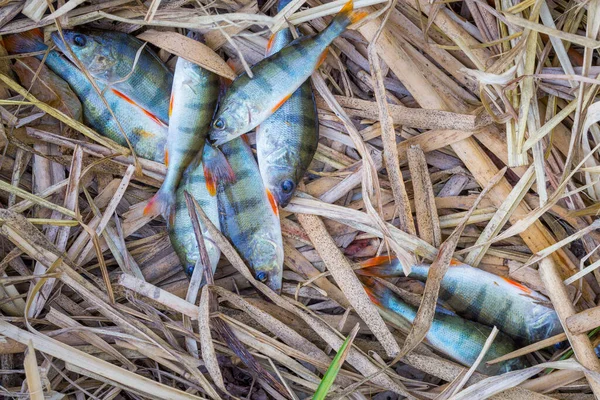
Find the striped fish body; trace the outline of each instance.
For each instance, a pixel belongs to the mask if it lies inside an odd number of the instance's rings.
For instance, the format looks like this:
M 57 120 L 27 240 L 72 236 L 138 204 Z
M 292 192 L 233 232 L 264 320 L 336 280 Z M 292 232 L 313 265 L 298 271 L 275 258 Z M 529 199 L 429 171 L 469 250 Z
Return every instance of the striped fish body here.
M 181 184 L 176 192 L 175 208 L 172 221 L 167 220 L 170 240 L 187 274 L 191 275 L 199 257 L 199 253 L 196 238 L 185 200 L 184 191 L 186 191 L 195 198 L 206 215 L 216 227 L 220 228 L 218 204 L 217 197 L 209 193 L 202 165 L 193 170 L 188 170 L 185 174 Z M 212 239 L 205 226 L 201 224 L 202 232 L 213 272 L 214 272 L 220 257 L 220 250 Z M 203 159 L 210 160 L 214 155 L 214 149 L 209 146 L 204 146 Z
M 243 138 L 237 138 L 220 147 L 222 151 L 234 172 L 237 180 L 233 183 L 221 183 L 218 187 L 219 215 L 222 233 L 228 238 L 249 267 L 254 271 L 256 279 L 266 284 L 272 289 L 277 292 L 281 291 L 283 258 L 283 248 L 280 223 L 276 205 L 270 202 L 261 180 L 260 173 L 251 149 Z
M 285 207 L 291 199 L 298 183 L 303 177 L 311 162 L 317 148 L 319 137 L 318 119 L 316 105 L 310 81 L 306 81 L 291 96 L 286 102 L 257 128 L 257 156 L 262 178 L 265 186 L 275 199 L 279 206 Z M 292 40 L 291 32 L 286 29 L 275 34 L 270 41 L 267 52 L 267 56 L 277 52 Z
M 436 312 L 431 327 L 426 336 L 427 342 L 434 348 L 466 366 L 470 366 L 475 362 L 492 330 L 490 327 L 464 319 L 452 313 L 442 312 Z M 363 279 L 363 284 L 372 301 L 376 304 L 383 318 L 401 330 L 407 332 L 416 317 L 417 309 L 406 303 L 392 291 L 383 285 L 371 279 Z M 526 367 L 524 359 L 518 358 L 487 366 L 485 362 L 507 354 L 518 348 L 509 336 L 500 331 L 477 369 L 479 372 L 489 375 L 497 375 Z
M 219 83 L 217 75 L 202 68 L 196 64 L 179 57 L 176 66 L 171 95 L 169 124 L 165 158 L 165 162 L 168 167 L 165 179 L 160 189 L 144 211 L 148 214 L 156 214 L 160 213 L 168 217 L 174 206 L 176 199 L 175 193 L 180 183 L 185 171 L 194 160 L 197 165 L 202 157 L 202 151 L 219 94 Z
M 46 65 L 54 72 L 67 82 L 82 103 L 84 122 L 103 135 L 126 147 L 127 143 L 119 126 L 96 91 L 83 73 L 55 51 L 51 51 L 46 60 Z M 152 160 L 162 162 L 168 131 L 165 125 L 148 116 L 140 109 L 130 104 L 110 91 L 105 91 L 104 96 L 106 100 L 130 142 L 137 156 Z M 101 83 L 100 89 L 104 88 Z
M 261 124 L 279 108 L 310 76 L 324 59 L 329 45 L 352 23 L 363 17 L 362 13 L 352 13 L 353 4 L 350 0 L 337 15 L 326 29 L 316 35 L 299 38 L 277 52 L 259 62 L 252 67 L 253 79 L 244 73 L 237 78 L 226 93 L 219 108 L 210 133 L 210 139 L 215 145 L 220 145 L 253 129 Z
M 73 61 L 71 52 L 67 49 L 67 43 L 74 54 L 96 80 L 147 112 L 151 117 L 159 119 L 164 125 L 168 123 L 169 97 L 164 95 L 170 93 L 174 76 L 156 55 L 147 46 L 142 50 L 143 42 L 132 36 L 121 32 L 89 29 L 81 30 L 63 30 L 64 42 L 57 31 L 52 34 L 53 41 L 62 52 Z
M 563 332 L 558 316 L 553 309 L 543 304 L 549 304 L 549 300 L 539 293 L 509 279 L 460 263 L 449 268 L 441 282 L 440 298 L 457 313 L 465 318 L 490 326 L 495 326 L 522 344 L 530 344 Z M 362 269 L 360 273 L 375 276 L 383 277 L 404 276 L 401 265 L 395 261 Z M 411 277 L 423 281 L 427 279 L 429 265 L 421 264 L 412 267 Z

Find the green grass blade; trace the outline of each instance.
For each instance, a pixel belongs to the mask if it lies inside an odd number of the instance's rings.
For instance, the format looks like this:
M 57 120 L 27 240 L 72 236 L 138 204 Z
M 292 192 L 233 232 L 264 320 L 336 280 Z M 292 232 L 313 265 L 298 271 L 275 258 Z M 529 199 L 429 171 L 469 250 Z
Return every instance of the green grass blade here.
M 350 333 L 339 349 L 335 357 L 332 361 L 313 396 L 313 400 L 324 400 L 338 373 L 342 366 L 351 347 L 351 345 L 359 329 L 359 324 L 357 324 Z

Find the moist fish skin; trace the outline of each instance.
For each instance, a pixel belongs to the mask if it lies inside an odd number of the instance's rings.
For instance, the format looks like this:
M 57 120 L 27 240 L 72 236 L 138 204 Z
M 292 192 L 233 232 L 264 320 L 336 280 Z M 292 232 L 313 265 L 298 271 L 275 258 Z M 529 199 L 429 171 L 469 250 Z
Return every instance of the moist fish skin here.
M 271 56 L 267 57 L 252 67 L 253 79 L 244 73 L 237 78 L 226 93 L 220 106 L 209 134 L 213 144 L 220 145 L 253 129 L 262 123 L 278 109 L 310 76 L 318 67 L 325 57 L 329 46 L 348 26 L 364 17 L 366 13 L 352 11 L 354 3 L 350 0 L 335 17 L 326 29 L 314 36 L 301 37 Z
M 427 342 L 434 348 L 466 366 L 470 366 L 475 362 L 492 330 L 492 328 L 482 324 L 464 319 L 453 313 L 436 311 L 434 319 L 426 337 Z M 400 329 L 408 332 L 416 316 L 417 309 L 406 303 L 390 289 L 371 278 L 361 277 L 365 290 L 373 302 L 378 308 L 383 318 Z M 487 366 L 485 362 L 510 353 L 518 348 L 512 339 L 503 332 L 499 332 L 477 369 L 479 372 L 489 375 L 497 375 L 527 367 L 524 358 L 516 358 Z
M 217 197 L 210 195 L 204 175 L 204 168 L 201 163 L 197 168 L 187 170 L 182 180 L 182 184 L 177 191 L 173 223 L 167 224 L 171 242 L 185 270 L 189 273 L 199 256 L 195 238 L 183 193 L 185 189 L 196 199 L 213 224 L 219 229 L 219 223 Z M 71 88 L 79 98 L 83 106 L 84 122 L 102 135 L 108 137 L 123 146 L 127 144 L 120 130 L 97 93 L 84 74 L 56 51 L 50 51 L 46 60 L 46 65 L 69 84 Z M 167 127 L 151 118 L 138 107 L 133 105 L 109 91 L 105 91 L 105 98 L 115 114 L 138 156 L 158 162 L 164 162 L 164 150 L 168 133 Z M 40 30 L 5 37 L 4 41 L 8 51 L 12 53 L 25 53 L 47 50 Z M 205 243 L 214 272 L 221 252 L 214 244 L 208 232 L 202 227 Z M 209 164 L 214 158 L 218 159 L 218 153 L 206 155 L 212 148 L 206 145 L 204 157 Z M 168 102 L 169 95 L 166 91 L 164 95 Z
M 176 192 L 176 198 L 172 221 L 167 218 L 167 225 L 171 242 L 186 272 L 190 277 L 199 258 L 199 252 L 192 222 L 189 215 L 184 193 L 186 191 L 194 197 L 211 222 L 219 229 L 220 228 L 218 202 L 217 196 L 211 194 L 207 185 L 202 164 L 198 168 L 186 171 L 181 183 Z M 220 250 L 212 239 L 207 229 L 200 220 L 204 242 L 210 261 L 214 273 L 220 257 Z M 223 157 L 215 149 L 207 145 L 203 152 L 203 160 L 210 162 L 215 157 Z
M 465 318 L 490 326 L 496 326 L 521 344 L 531 344 L 563 332 L 558 316 L 553 309 L 544 305 L 549 304 L 549 300 L 543 295 L 516 282 L 462 263 L 452 263 L 441 282 L 440 298 L 458 314 Z M 368 260 L 363 264 L 372 265 L 356 271 L 360 274 L 381 277 L 380 278 L 405 276 L 397 259 L 389 263 L 387 256 L 376 259 Z M 430 266 L 423 264 L 419 264 L 411 267 L 411 273 L 409 277 L 422 281 L 426 280 Z
M 173 75 L 155 53 L 146 46 L 140 53 L 136 63 L 136 57 L 144 42 L 123 32 L 92 29 L 63 30 L 64 42 L 58 32 L 54 32 L 50 35 L 57 47 L 73 62 L 72 54 L 67 50 L 67 43 L 74 54 L 96 80 L 113 91 L 136 104 L 166 125 L 168 121 L 169 97 L 164 95 L 170 93 L 173 81 Z
M 143 213 L 150 215 L 162 214 L 168 220 L 176 199 L 176 192 L 185 171 L 192 164 L 197 165 L 202 158 L 202 154 L 211 119 L 214 113 L 219 93 L 219 81 L 217 75 L 179 56 L 176 66 L 171 93 L 169 112 L 169 124 L 167 141 L 165 153 L 165 163 L 168 167 L 164 182 L 159 190 L 149 203 Z
M 291 96 L 283 105 L 261 124 L 257 128 L 257 158 L 262 178 L 265 186 L 270 192 L 279 206 L 284 207 L 288 205 L 298 184 L 303 177 L 309 166 L 317 149 L 319 137 L 319 127 L 317 110 L 310 80 L 306 80 Z M 289 29 L 284 29 L 273 35 L 267 48 L 267 56 L 274 54 L 292 41 L 292 35 Z M 278 10 L 282 9 L 289 2 L 285 0 L 278 3 Z
M 283 247 L 280 223 L 277 206 L 270 201 L 261 179 L 259 170 L 250 147 L 241 136 L 221 146 L 222 151 L 235 174 L 236 179 L 234 183 L 219 182 L 217 193 L 219 204 L 219 215 L 222 232 L 231 242 L 247 265 L 253 270 L 256 279 L 264 283 L 276 292 L 280 293 L 282 282 L 283 260 Z

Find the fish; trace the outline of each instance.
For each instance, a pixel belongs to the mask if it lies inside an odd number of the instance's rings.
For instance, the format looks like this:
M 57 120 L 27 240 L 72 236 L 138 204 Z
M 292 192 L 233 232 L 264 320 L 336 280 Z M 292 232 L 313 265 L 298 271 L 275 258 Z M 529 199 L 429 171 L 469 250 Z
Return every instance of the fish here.
M 329 45 L 351 24 L 357 22 L 366 16 L 366 12 L 353 11 L 353 0 L 349 0 L 328 26 L 321 32 L 315 35 L 301 37 L 279 51 L 265 58 L 254 65 L 251 69 L 253 74 L 252 79 L 245 73 L 236 78 L 225 94 L 216 115 L 209 133 L 209 138 L 213 144 L 219 146 L 255 128 L 261 124 L 289 99 L 292 94 L 304 83 L 326 58 Z
M 433 348 L 466 366 L 470 366 L 475 362 L 492 330 L 492 328 L 479 323 L 467 320 L 453 313 L 440 311 L 436 311 L 432 324 L 426 336 L 426 340 Z M 361 279 L 364 289 L 384 319 L 402 331 L 408 332 L 417 314 L 416 307 L 407 304 L 395 293 L 383 284 L 369 277 L 362 276 Z M 497 375 L 527 367 L 525 360 L 520 357 L 487 366 L 484 362 L 503 356 L 517 349 L 515 342 L 506 334 L 499 332 L 489 348 L 482 362 L 477 366 L 477 371 L 488 375 Z
M 256 146 L 258 163 L 264 184 L 280 208 L 288 205 L 298 184 L 303 177 L 311 162 L 317 149 L 319 137 L 319 125 L 316 105 L 310 80 L 306 80 L 290 97 L 286 102 L 261 124 L 256 128 Z M 289 29 L 284 29 L 274 34 L 268 42 L 266 55 L 271 56 L 283 48 L 293 40 L 292 35 Z M 278 11 L 284 8 L 290 1 L 284 0 L 278 3 Z
M 111 115 L 105 104 L 85 75 L 78 68 L 56 51 L 49 51 L 45 63 L 53 72 L 66 81 L 82 103 L 83 109 L 83 120 L 85 124 L 92 127 L 102 135 L 109 138 L 122 145 L 128 146 L 119 125 Z M 142 110 L 110 91 L 104 91 L 104 96 L 128 138 L 137 156 L 162 163 L 168 131 L 165 125 L 148 116 Z M 43 33 L 39 28 L 25 32 L 6 36 L 3 39 L 6 50 L 13 54 L 47 51 L 47 47 L 43 41 Z M 169 91 L 162 94 L 168 103 Z M 43 59 L 43 55 L 37 55 L 37 59 Z M 103 89 L 102 83 L 98 83 L 101 90 Z
M 198 167 L 185 171 L 181 184 L 176 193 L 175 210 L 173 221 L 167 223 L 170 239 L 185 271 L 190 274 L 199 256 L 190 216 L 187 212 L 184 191 L 187 190 L 198 202 L 213 224 L 219 229 L 220 227 L 217 196 L 212 195 L 205 181 L 204 164 L 202 162 Z M 49 51 L 45 63 L 50 69 L 67 82 L 82 103 L 84 122 L 100 134 L 113 140 L 123 146 L 127 144 L 117 124 L 106 108 L 100 97 L 86 77 L 78 68 L 56 51 Z M 114 112 L 137 155 L 160 163 L 164 162 L 164 149 L 168 134 L 167 127 L 151 118 L 138 107 L 107 90 L 104 94 L 109 105 Z M 5 36 L 3 40 L 6 50 L 12 54 L 36 52 L 47 50 L 41 30 L 37 29 L 18 34 Z M 204 227 L 202 227 L 212 269 L 215 270 L 220 256 L 220 251 Z M 226 162 L 222 153 L 209 146 L 205 146 L 203 158 L 207 164 L 219 165 Z M 162 95 L 168 100 L 169 91 Z M 44 56 L 39 54 L 40 59 Z
M 176 199 L 176 192 L 185 171 L 190 165 L 197 166 L 201 160 L 206 137 L 219 95 L 219 80 L 217 75 L 179 56 L 176 65 L 170 101 L 168 134 L 164 159 L 167 166 L 167 172 L 161 188 L 150 201 L 144 210 L 144 215 L 155 215 L 162 214 L 167 220 L 173 209 Z M 207 181 L 213 182 L 223 179 L 228 181 L 234 179 L 233 174 L 230 168 L 210 168 L 211 163 L 205 163 L 205 173 L 210 174 L 218 173 Z M 216 192 L 216 188 L 212 186 L 213 196 Z
M 51 38 L 60 51 L 76 65 L 74 57 L 78 59 L 98 83 L 102 83 L 108 90 L 127 101 L 140 107 L 149 117 L 166 126 L 168 122 L 169 98 L 165 93 L 170 93 L 173 82 L 173 74 L 153 51 L 137 38 L 122 32 L 84 28 L 79 28 L 74 30 L 63 30 L 63 37 L 57 32 L 52 32 Z
M 181 184 L 176 191 L 175 206 L 173 218 L 167 219 L 167 226 L 171 242 L 175 251 L 178 256 L 187 275 L 191 276 L 197 262 L 200 257 L 194 230 L 188 211 L 184 193 L 186 191 L 193 196 L 212 223 L 219 229 L 220 228 L 218 199 L 215 193 L 210 190 L 211 186 L 205 177 L 202 164 L 195 170 L 188 170 L 185 174 Z M 201 221 L 200 221 L 204 242 L 210 261 L 211 267 L 214 273 L 220 257 L 220 250 Z M 203 150 L 203 163 L 228 165 L 222 152 L 207 144 Z
M 219 203 L 219 215 L 221 230 L 230 241 L 245 262 L 253 271 L 256 279 L 264 283 L 277 293 L 281 292 L 284 254 L 281 229 L 277 205 L 269 195 L 261 180 L 259 169 L 252 152 L 244 137 L 239 137 L 219 147 L 235 174 L 236 179 L 234 183 L 219 182 L 217 189 L 217 195 Z
M 545 296 L 517 282 L 456 261 L 453 261 L 441 282 L 440 299 L 459 315 L 470 320 L 489 326 L 496 326 L 522 345 L 531 344 L 563 332 L 562 325 L 554 309 L 547 306 L 551 302 Z M 381 256 L 360 263 L 363 268 L 356 271 L 360 275 L 385 278 L 405 276 L 397 259 L 390 262 L 389 256 Z M 419 264 L 411 267 L 410 277 L 422 281 L 427 279 L 429 265 Z

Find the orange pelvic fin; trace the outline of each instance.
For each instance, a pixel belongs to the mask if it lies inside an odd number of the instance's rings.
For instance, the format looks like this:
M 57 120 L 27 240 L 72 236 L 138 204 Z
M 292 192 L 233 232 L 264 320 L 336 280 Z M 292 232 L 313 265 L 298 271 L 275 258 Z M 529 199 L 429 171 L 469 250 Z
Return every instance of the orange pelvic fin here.
M 511 279 L 503 277 L 502 279 L 512 286 L 513 286 L 528 294 L 532 293 L 531 292 L 531 289 Z
M 270 191 L 271 190 L 266 189 L 267 196 L 273 212 L 274 212 L 275 215 L 279 215 L 279 211 L 278 206 L 276 200 Z
M 164 162 L 165 166 L 167 166 L 168 168 L 169 162 L 169 156 L 168 149 L 165 148 L 164 155 Z

